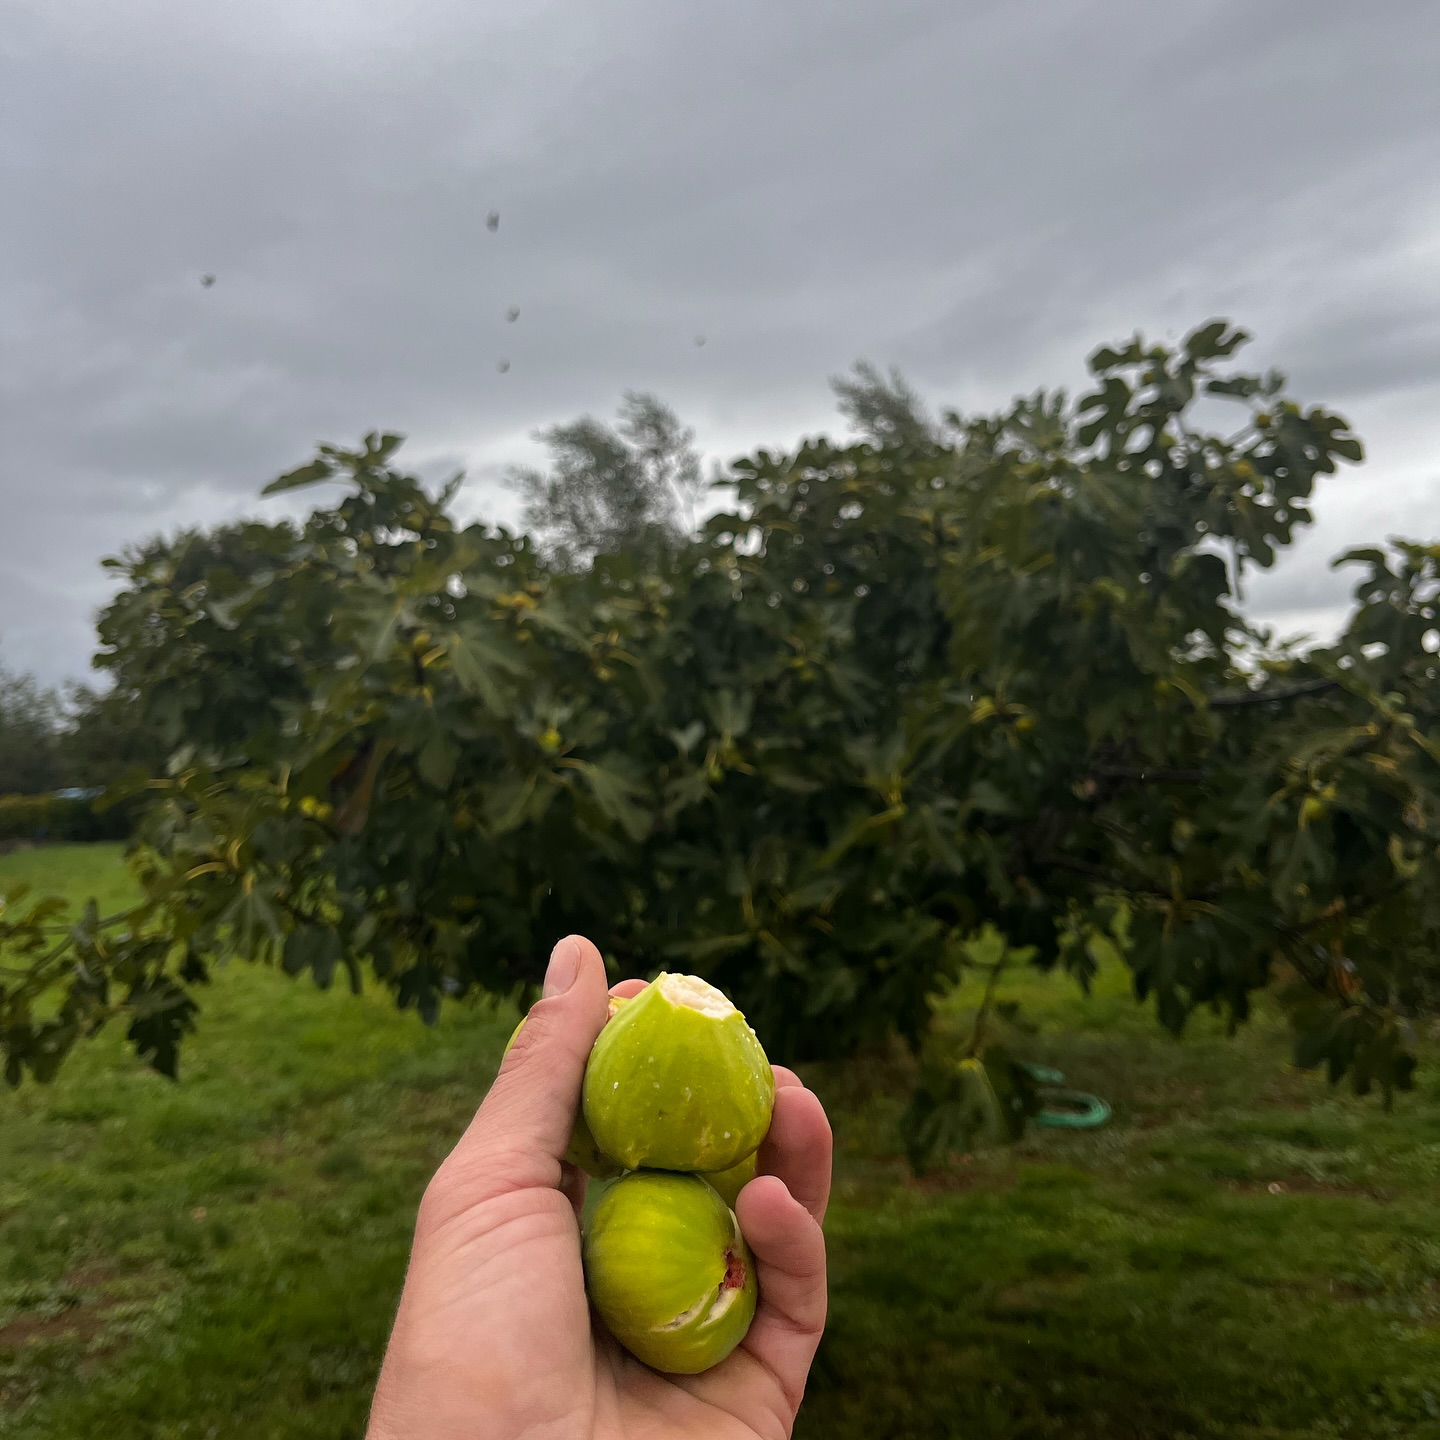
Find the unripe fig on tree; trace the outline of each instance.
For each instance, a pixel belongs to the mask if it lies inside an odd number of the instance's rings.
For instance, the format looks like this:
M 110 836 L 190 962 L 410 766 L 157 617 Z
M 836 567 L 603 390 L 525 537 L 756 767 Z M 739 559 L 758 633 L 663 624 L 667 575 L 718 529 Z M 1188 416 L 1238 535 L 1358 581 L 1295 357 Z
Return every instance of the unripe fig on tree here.
M 774 1074 L 759 1041 L 742 1014 L 720 991 L 697 977 L 663 973 L 619 1011 L 598 1036 L 587 1064 L 583 1096 L 583 1115 L 601 1153 L 626 1169 L 646 1168 L 692 1172 L 716 1172 L 728 1169 L 755 1151 L 769 1130 L 774 1101 Z
M 637 1359 L 666 1374 L 697 1374 L 719 1363 L 744 1339 L 755 1312 L 758 1294 L 754 1263 L 734 1214 L 712 1187 L 696 1175 L 640 1170 L 615 1182 L 598 1202 L 584 1236 L 584 1259 L 587 1293 L 610 1333 Z

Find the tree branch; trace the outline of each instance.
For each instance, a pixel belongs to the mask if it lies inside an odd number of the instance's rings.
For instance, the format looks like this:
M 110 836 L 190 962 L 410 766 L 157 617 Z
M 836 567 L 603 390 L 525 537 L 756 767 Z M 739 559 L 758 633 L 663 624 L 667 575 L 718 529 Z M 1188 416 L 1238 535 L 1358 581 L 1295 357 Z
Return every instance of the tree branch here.
M 1035 856 L 1037 863 L 1043 865 L 1050 865 L 1105 882 L 1117 890 L 1132 890 L 1136 889 L 1132 882 L 1121 876 L 1115 874 L 1101 866 L 1070 856 L 1052 853 Z
M 1196 768 L 1180 768 L 1140 766 L 1134 767 L 1099 765 L 1091 768 L 1092 777 L 1108 779 L 1133 780 L 1142 783 L 1179 783 L 1183 784 L 1200 783 L 1206 778 L 1206 771 Z
M 980 1054 L 987 1027 L 987 1022 L 993 1003 L 1000 976 L 1007 967 L 1007 959 L 1003 957 L 990 967 L 990 973 L 980 1007 L 977 1011 L 970 1044 L 966 1052 L 966 1058 L 974 1058 Z
M 1114 888 L 1135 895 L 1170 902 L 1177 898 L 1172 891 L 1142 884 L 1089 862 L 1063 854 L 1053 853 L 1035 857 L 1038 864 L 1049 865 L 1093 878 Z M 1191 901 L 1211 901 L 1221 893 L 1220 887 L 1213 885 L 1185 898 Z
M 1284 701 L 1339 688 L 1340 681 L 1334 679 L 1322 678 L 1297 683 L 1291 686 L 1270 690 L 1247 691 L 1236 694 L 1209 696 L 1209 703 L 1212 708 L 1234 707 Z

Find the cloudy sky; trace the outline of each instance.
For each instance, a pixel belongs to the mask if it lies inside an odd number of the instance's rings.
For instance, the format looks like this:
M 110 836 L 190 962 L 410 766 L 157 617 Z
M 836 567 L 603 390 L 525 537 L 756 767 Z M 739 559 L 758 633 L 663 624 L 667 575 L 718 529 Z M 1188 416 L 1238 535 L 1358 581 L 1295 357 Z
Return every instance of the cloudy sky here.
M 0 662 L 54 679 L 84 673 L 105 581 L 99 557 L 157 530 L 258 510 L 257 488 L 323 440 L 347 441 L 378 425 L 407 433 L 409 461 L 426 472 L 468 467 L 467 507 L 496 519 L 514 515 L 503 467 L 532 456 L 537 425 L 613 409 L 625 387 L 656 390 L 721 458 L 837 425 L 827 379 L 861 356 L 899 367 L 931 402 L 974 411 L 1041 385 L 1074 384 L 1090 348 L 1138 329 L 1164 337 L 1217 314 L 1236 318 L 1257 336 L 1251 359 L 1286 369 L 1299 396 L 1340 407 L 1367 439 L 1370 461 L 1321 493 L 1318 524 L 1280 569 L 1252 585 L 1252 607 L 1292 629 L 1327 629 L 1344 613 L 1347 585 L 1325 562 L 1343 546 L 1397 532 L 1435 537 L 1440 501 L 1440 15 L 1433 0 L 1147 0 L 745 0 L 683 5 L 654 0 L 246 0 L 10 0 L 0 13 Z

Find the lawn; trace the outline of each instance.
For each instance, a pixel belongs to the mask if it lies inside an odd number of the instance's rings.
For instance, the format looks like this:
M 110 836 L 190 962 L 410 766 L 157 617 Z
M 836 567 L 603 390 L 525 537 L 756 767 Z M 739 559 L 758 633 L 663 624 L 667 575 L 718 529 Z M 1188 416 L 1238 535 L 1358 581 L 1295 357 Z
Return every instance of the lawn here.
M 960 1162 L 920 1182 L 907 1176 L 895 1132 L 906 1080 L 901 1055 L 807 1075 L 830 1107 L 839 1145 L 836 1198 L 829 1222 L 833 1315 L 797 1434 L 834 1440 L 943 1436 L 1142 1440 L 1184 1437 L 1440 1437 L 1440 1106 L 1433 1061 L 1391 1116 L 1287 1069 L 1284 1028 L 1268 1013 L 1232 1042 L 1207 1017 L 1180 1043 L 1164 1037 L 1113 974 L 1087 999 L 1060 977 L 1023 976 L 1008 989 L 1041 1024 L 1028 1052 L 1113 1102 L 1115 1120 L 1098 1133 L 1037 1132 L 1019 1148 Z M 110 1033 L 78 1052 L 54 1086 L 0 1093 L 0 1436 L 39 1438 L 357 1437 L 403 1271 L 414 1205 L 426 1179 L 485 1091 L 515 1016 L 455 1006 L 429 1031 L 378 997 L 328 993 L 238 964 L 216 977 L 177 1086 L 142 1070 Z M 126 890 L 115 847 L 58 847 L 0 858 L 0 883 L 17 876 L 113 905 Z

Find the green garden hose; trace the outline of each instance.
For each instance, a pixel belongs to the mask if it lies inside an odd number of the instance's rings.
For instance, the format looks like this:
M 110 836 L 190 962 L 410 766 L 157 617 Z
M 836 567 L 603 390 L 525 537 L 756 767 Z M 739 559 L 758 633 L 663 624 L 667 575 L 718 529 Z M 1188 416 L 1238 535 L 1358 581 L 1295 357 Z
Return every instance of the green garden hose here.
M 1094 1095 L 1064 1088 L 1065 1074 L 1045 1066 L 1026 1064 L 1022 1067 L 1031 1080 L 1045 1092 L 1046 1107 L 1032 1119 L 1037 1126 L 1068 1129 L 1089 1129 L 1101 1127 L 1111 1118 L 1112 1110 L 1108 1103 Z

